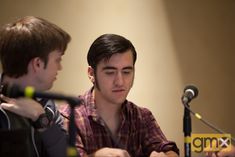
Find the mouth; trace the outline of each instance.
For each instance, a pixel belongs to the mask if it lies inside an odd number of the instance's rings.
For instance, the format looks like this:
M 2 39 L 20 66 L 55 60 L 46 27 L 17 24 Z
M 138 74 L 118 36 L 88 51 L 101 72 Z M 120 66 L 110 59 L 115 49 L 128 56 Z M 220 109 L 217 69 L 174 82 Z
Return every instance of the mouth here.
M 116 89 L 112 90 L 112 92 L 119 93 L 120 92 L 124 92 L 126 90 L 122 89 Z

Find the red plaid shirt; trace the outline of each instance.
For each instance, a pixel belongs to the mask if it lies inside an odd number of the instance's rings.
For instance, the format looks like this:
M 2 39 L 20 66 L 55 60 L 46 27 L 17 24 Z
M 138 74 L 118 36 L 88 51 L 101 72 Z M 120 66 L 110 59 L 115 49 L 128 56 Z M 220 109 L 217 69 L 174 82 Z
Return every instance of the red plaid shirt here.
M 152 151 L 160 152 L 161 151 L 166 152 L 172 150 L 179 154 L 179 150 L 174 142 L 168 141 L 162 132 L 160 128 L 152 114 L 148 109 L 139 107 L 132 103 L 133 102 L 126 101 L 123 103 L 121 115 L 120 114 L 121 122 L 118 130 L 117 137 L 114 139 L 111 134 L 111 133 L 100 116 L 97 113 L 94 102 L 94 99 L 92 95 L 92 89 L 81 97 L 83 101 L 81 105 L 75 108 L 75 122 L 78 129 L 78 133 L 76 139 L 76 146 L 81 157 L 85 154 L 90 154 L 104 147 L 119 148 L 127 150 L 129 154 L 133 157 L 145 157 L 149 156 Z M 70 112 L 68 107 L 66 107 L 62 110 L 62 114 L 68 117 Z

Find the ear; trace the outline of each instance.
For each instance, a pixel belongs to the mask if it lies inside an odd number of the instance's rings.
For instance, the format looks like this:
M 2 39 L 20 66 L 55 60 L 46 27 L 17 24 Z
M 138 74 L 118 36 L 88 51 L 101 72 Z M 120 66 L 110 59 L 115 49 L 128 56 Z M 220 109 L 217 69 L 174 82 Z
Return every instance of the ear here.
M 88 68 L 88 76 L 90 80 L 93 84 L 95 83 L 95 79 L 94 70 L 90 65 Z
M 33 58 L 30 62 L 31 69 L 35 72 L 40 69 L 44 67 L 44 62 L 38 57 L 34 57 L 36 58 Z

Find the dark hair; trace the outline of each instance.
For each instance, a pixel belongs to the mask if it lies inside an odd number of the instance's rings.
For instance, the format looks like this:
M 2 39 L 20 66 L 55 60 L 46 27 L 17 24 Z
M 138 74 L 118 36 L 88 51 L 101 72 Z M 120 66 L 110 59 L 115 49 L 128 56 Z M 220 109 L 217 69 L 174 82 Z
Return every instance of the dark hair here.
M 96 69 L 97 64 L 102 60 L 104 59 L 107 60 L 114 54 L 119 53 L 123 53 L 129 50 L 131 50 L 131 51 L 133 55 L 133 63 L 135 64 L 137 56 L 136 51 L 132 43 L 128 40 L 122 36 L 114 34 L 104 34 L 97 38 L 92 44 L 88 52 L 87 57 L 88 64 L 94 69 Z
M 16 78 L 28 73 L 27 67 L 32 58 L 39 57 L 46 63 L 44 64 L 47 65 L 48 57 L 49 53 L 55 50 L 58 50 L 64 53 L 71 38 L 69 34 L 56 25 L 44 19 L 36 17 L 30 16 L 26 16 L 11 23 L 7 24 L 1 28 L 0 33 L 0 57 L 2 65 L 3 73 L 11 77 L 15 77 Z

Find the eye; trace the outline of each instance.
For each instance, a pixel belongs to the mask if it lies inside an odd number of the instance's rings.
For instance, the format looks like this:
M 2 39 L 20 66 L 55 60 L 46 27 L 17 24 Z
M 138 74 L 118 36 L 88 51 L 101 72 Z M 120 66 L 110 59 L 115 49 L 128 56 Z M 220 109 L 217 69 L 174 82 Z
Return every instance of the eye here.
M 116 74 L 114 73 L 116 72 L 112 70 L 109 70 L 105 71 L 105 74 L 110 75 Z
M 123 72 L 122 73 L 126 75 L 133 73 L 131 72 L 133 71 L 129 69 L 127 70 L 123 70 Z

